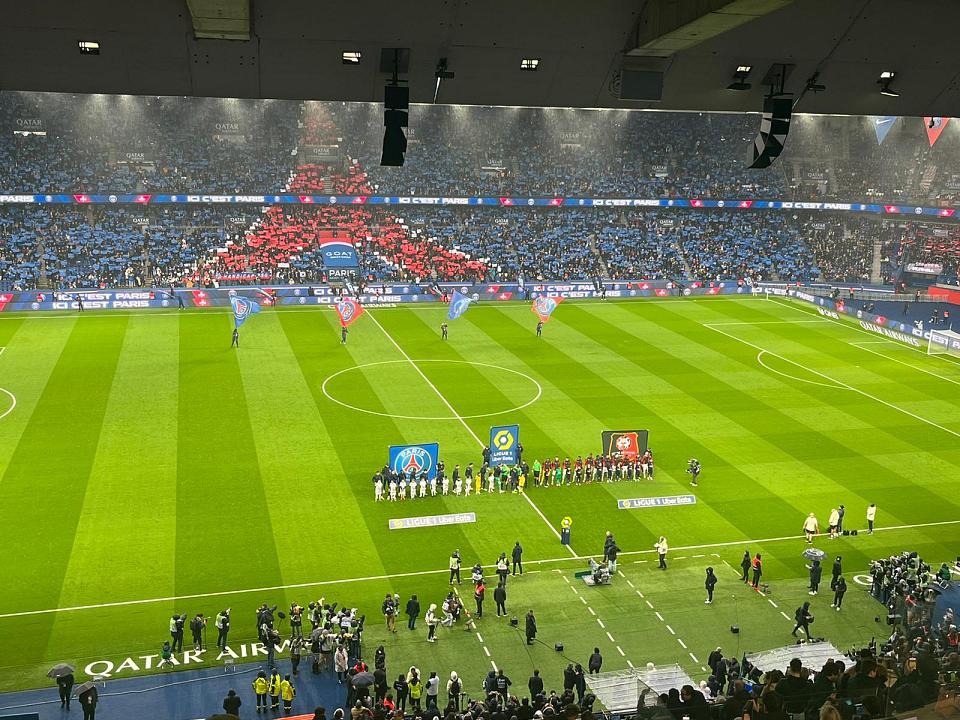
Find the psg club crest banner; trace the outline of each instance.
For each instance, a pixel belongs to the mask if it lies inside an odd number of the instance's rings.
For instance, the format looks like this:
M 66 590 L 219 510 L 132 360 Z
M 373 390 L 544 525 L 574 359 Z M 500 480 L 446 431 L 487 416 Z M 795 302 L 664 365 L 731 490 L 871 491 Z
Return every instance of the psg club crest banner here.
M 339 300 L 335 304 L 335 308 L 340 318 L 341 325 L 346 328 L 357 319 L 364 311 L 363 307 L 355 300 L 351 298 L 344 298 Z
M 923 117 L 930 147 L 934 146 L 951 118 L 938 117 Z
M 648 448 L 648 430 L 635 430 L 631 431 L 602 431 L 602 454 L 634 460 L 641 455 L 645 453 Z
M 519 425 L 510 425 L 506 426 L 495 426 L 490 428 L 490 466 L 505 465 L 516 465 L 519 461 Z
M 426 471 L 428 480 L 436 477 L 436 469 L 439 453 L 439 443 L 425 443 L 412 445 L 395 445 L 389 446 L 389 467 L 396 473 L 406 477 L 411 473 L 418 479 L 422 473 Z
M 239 328 L 249 316 L 260 311 L 260 305 L 256 302 L 247 298 L 238 295 L 234 295 L 229 298 L 235 319 L 235 327 Z
M 458 291 L 454 291 L 450 302 L 447 316 L 449 320 L 454 320 L 458 318 L 466 312 L 472 300 L 467 296 Z
M 320 246 L 324 267 L 329 268 L 358 267 L 359 263 L 357 253 L 353 244 L 347 241 L 335 238 L 333 239 L 320 239 Z
M 538 316 L 542 322 L 547 322 L 559 303 L 563 300 L 561 297 L 540 296 L 533 300 L 532 312 Z

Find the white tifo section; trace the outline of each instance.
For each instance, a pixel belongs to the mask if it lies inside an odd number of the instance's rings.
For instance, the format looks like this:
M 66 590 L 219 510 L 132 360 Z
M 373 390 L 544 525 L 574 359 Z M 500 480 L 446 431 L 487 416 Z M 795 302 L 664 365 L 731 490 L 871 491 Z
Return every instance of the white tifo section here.
M 960 345 L 960 334 L 951 330 L 939 330 L 931 329 L 928 342 L 927 355 L 948 355 L 956 358 L 960 358 L 960 350 L 953 345 Z
M 405 358 L 440 399 L 446 405 L 453 417 L 461 423 L 468 433 L 478 444 L 482 448 L 486 446 L 483 442 L 465 421 L 464 417 L 459 414 L 441 392 L 423 372 L 417 364 L 403 349 L 378 321 L 373 313 L 369 309 L 366 313 L 371 320 L 384 334 L 401 354 Z M 520 494 L 541 518 L 557 538 L 561 537 L 559 532 L 526 493 Z M 572 556 L 577 557 L 576 553 L 570 545 L 565 545 Z

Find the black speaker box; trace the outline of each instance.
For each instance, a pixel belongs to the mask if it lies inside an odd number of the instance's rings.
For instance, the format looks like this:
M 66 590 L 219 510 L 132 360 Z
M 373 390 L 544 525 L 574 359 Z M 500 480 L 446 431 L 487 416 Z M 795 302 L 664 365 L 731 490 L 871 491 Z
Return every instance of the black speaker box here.
M 735 634 L 739 634 L 740 630 L 739 626 L 737 625 L 731 625 L 730 628 L 731 633 Z

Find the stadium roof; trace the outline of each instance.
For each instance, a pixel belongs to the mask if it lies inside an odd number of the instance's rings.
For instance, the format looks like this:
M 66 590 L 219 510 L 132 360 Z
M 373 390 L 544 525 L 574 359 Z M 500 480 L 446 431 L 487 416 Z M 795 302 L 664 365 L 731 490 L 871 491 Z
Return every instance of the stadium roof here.
M 444 56 L 456 77 L 443 81 L 438 100 L 445 103 L 577 107 L 609 107 L 744 111 L 760 109 L 765 90 L 762 80 L 772 64 L 794 64 L 785 87 L 797 97 L 814 72 L 826 90 L 806 93 L 797 109 L 806 112 L 888 115 L 960 115 L 960 66 L 953 51 L 955 29 L 960 23 L 960 3 L 895 0 L 418 0 L 412 2 L 375 0 L 339 4 L 309 0 L 84 0 L 50 0 L 42 2 L 6 4 L 0 29 L 0 88 L 68 92 L 382 101 L 385 76 L 378 71 L 381 47 L 410 47 L 411 101 L 432 102 L 438 60 Z M 636 55 L 628 62 L 665 67 L 662 101 L 653 103 L 618 99 L 623 55 Z M 738 65 L 752 65 L 748 91 L 726 90 Z M 897 72 L 892 84 L 900 97 L 881 96 L 877 80 L 884 69 Z M 345 64 L 340 57 L 345 50 L 362 52 L 359 64 Z M 79 52 L 80 41 L 99 42 L 99 54 Z M 524 57 L 540 59 L 536 72 L 520 70 Z

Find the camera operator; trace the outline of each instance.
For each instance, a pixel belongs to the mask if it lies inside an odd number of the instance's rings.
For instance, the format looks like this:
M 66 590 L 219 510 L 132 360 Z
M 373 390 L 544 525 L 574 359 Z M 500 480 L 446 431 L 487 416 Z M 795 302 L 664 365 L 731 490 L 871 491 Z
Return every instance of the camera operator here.
M 218 631 L 217 646 L 223 652 L 227 646 L 227 642 L 230 625 L 230 608 L 227 608 L 216 615 L 215 624 Z
M 688 467 L 685 471 L 692 476 L 690 484 L 695 487 L 698 485 L 697 479 L 701 471 L 701 467 L 699 461 L 695 458 L 688 459 Z

